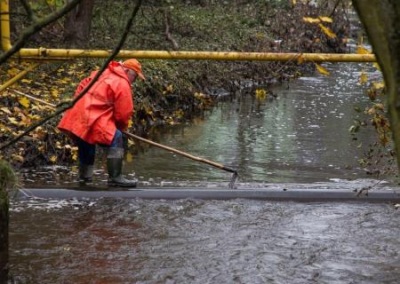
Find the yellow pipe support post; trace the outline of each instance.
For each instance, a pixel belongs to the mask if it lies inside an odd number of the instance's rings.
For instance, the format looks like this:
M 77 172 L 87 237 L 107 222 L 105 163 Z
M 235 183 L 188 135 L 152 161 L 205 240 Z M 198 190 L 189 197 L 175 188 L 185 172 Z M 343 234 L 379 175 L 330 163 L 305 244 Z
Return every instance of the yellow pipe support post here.
M 1 46 L 4 51 L 11 49 L 12 45 L 11 46 L 10 35 L 10 22 L 9 9 L 9 5 L 8 0 L 0 0 L 0 19 L 1 27 L 0 32 L 1 30 Z
M 326 61 L 333 62 L 375 62 L 377 58 L 372 54 L 334 54 L 312 53 L 271 53 L 249 52 L 219 52 L 197 51 L 169 51 L 133 50 L 121 50 L 116 58 L 130 58 L 161 59 L 200 60 L 214 60 L 237 61 L 295 61 L 322 62 Z M 111 50 L 92 50 L 70 49 L 22 48 L 17 55 L 20 58 L 28 58 L 26 57 L 48 60 L 51 58 L 63 59 L 76 58 L 86 58 L 90 57 L 99 58 L 109 57 L 111 54 Z M 0 0 L 1 4 L 1 43 L 3 50 L 7 50 L 11 48 L 10 37 L 9 7 L 8 0 Z
M 15 83 L 22 78 L 29 72 L 36 68 L 39 64 L 37 62 L 36 64 L 32 64 L 30 67 L 25 70 L 22 71 L 12 78 L 0 86 L 0 94 L 6 89 Z M 0 0 L 1 1 L 3 0 Z

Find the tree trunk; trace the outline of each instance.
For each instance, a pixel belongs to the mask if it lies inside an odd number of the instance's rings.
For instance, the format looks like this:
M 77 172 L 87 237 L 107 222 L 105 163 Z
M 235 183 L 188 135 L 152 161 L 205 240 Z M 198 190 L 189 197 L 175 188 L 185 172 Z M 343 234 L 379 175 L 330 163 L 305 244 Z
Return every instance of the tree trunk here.
M 8 269 L 8 244 L 9 236 L 8 232 L 9 220 L 9 208 L 8 189 L 14 188 L 16 181 L 16 177 L 11 167 L 8 163 L 3 160 L 0 160 L 0 283 L 7 283 Z
M 79 46 L 81 47 L 88 43 L 90 34 L 92 17 L 92 13 L 94 5 L 94 0 L 84 0 L 68 14 L 66 20 L 64 24 L 64 40 L 68 45 L 69 47 L 74 46 Z
M 366 30 L 375 54 L 376 55 L 384 76 L 388 100 L 388 110 L 395 147 L 398 167 L 400 162 L 400 32 L 400 2 L 391 0 L 353 0 L 354 5 Z
M 8 196 L 6 191 L 4 188 L 0 188 L 0 283 L 7 283 L 8 265 L 8 209 Z

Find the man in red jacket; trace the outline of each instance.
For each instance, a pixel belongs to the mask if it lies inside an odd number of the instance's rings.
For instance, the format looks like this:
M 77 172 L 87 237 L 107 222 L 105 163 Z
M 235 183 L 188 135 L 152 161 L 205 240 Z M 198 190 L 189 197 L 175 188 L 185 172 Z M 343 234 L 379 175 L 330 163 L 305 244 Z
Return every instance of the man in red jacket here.
M 81 183 L 92 182 L 94 160 L 95 158 L 96 144 L 107 147 L 107 165 L 109 177 L 108 182 L 109 186 L 130 187 L 136 187 L 136 180 L 128 180 L 122 177 L 122 167 L 124 152 L 122 134 L 128 127 L 128 123 L 133 113 L 133 104 L 131 84 L 139 77 L 144 81 L 141 65 L 136 59 L 130 59 L 121 63 L 112 61 L 96 82 L 91 88 L 74 106 L 74 107 L 66 112 L 58 125 L 59 129 L 71 135 L 78 146 L 79 166 L 79 179 Z M 76 96 L 87 86 L 97 73 L 97 71 L 93 71 L 89 77 L 82 80 L 77 89 L 74 96 Z

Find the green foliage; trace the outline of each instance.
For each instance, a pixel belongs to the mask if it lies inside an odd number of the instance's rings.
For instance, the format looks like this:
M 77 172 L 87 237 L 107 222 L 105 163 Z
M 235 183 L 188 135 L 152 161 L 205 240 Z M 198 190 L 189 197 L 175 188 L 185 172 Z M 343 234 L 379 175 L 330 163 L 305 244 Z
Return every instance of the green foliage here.
M 60 8 L 65 5 L 65 0 L 37 0 L 33 1 L 30 1 L 30 5 L 32 10 L 40 16 L 42 16 L 45 14 Z

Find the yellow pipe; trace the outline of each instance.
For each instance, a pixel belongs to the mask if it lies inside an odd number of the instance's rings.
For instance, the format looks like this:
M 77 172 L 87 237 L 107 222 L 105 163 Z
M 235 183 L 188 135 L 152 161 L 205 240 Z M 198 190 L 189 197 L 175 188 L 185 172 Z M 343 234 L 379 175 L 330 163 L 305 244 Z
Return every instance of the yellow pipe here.
M 0 87 L 0 93 L 1 93 L 6 89 L 15 83 L 22 78 L 29 72 L 31 71 L 39 65 L 37 62 L 36 64 L 32 64 L 30 67 L 25 70 L 22 71 L 12 78 L 6 82 L 2 85 Z M 1 1 L 3 0 L 0 0 Z
M 5 51 L 10 50 L 12 46 L 10 40 L 10 24 L 9 9 L 9 5 L 8 0 L 0 0 L 0 9 L 1 15 L 0 13 L 1 33 L 1 45 L 3 50 Z
M 173 51 L 125 50 L 121 50 L 117 56 L 119 58 L 128 58 L 165 59 L 198 60 L 224 60 L 231 61 L 235 60 L 258 61 L 295 61 L 301 58 L 301 61 L 324 62 L 322 61 L 337 62 L 372 62 L 376 61 L 374 54 L 337 54 L 315 53 L 272 53 L 250 52 L 219 52 L 197 51 Z M 109 57 L 112 51 L 102 50 L 61 49 L 47 49 L 43 48 L 35 49 L 20 49 L 19 57 L 53 58 L 100 57 Z
M 333 62 L 375 62 L 377 58 L 372 54 L 334 54 L 312 53 L 271 53 L 249 52 L 219 52 L 197 51 L 175 51 L 121 50 L 117 56 L 119 58 L 129 58 L 166 59 L 197 60 L 224 60 L 231 61 L 235 60 L 250 61 L 291 61 L 299 60 L 303 61 L 320 62 L 326 61 Z M 46 60 L 53 58 L 64 60 L 69 58 L 86 57 L 96 57 L 94 58 L 109 57 L 112 51 L 106 50 L 93 50 L 67 49 L 25 48 L 20 50 L 17 56 L 20 58 L 26 58 L 30 57 Z M 4 52 L 11 48 L 10 37 L 9 7 L 8 0 L 0 0 L 1 4 L 1 44 Z

